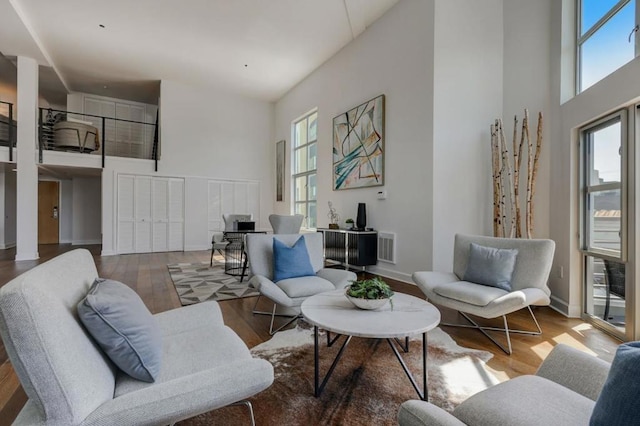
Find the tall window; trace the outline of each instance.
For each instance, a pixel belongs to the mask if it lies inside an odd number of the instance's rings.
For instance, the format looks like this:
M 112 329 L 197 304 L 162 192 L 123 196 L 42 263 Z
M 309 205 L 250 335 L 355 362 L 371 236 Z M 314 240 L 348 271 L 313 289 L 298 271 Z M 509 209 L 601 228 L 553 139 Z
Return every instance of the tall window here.
M 588 316 L 604 321 L 623 334 L 625 330 L 626 316 L 625 289 L 627 203 L 625 194 L 627 185 L 626 170 L 626 110 L 622 110 L 587 126 L 581 129 L 582 181 L 582 193 L 581 208 L 582 224 L 581 241 L 584 263 L 585 290 L 584 313 Z
M 636 55 L 636 22 L 640 22 L 636 8 L 636 0 L 577 0 L 577 55 L 577 89 L 578 93 L 591 86 L 633 59 Z
M 294 212 L 306 216 L 302 227 L 311 228 L 317 228 L 317 211 L 316 207 L 317 201 L 316 165 L 317 155 L 317 112 L 312 112 L 294 123 L 293 128 L 293 169 L 292 180 L 294 187 Z

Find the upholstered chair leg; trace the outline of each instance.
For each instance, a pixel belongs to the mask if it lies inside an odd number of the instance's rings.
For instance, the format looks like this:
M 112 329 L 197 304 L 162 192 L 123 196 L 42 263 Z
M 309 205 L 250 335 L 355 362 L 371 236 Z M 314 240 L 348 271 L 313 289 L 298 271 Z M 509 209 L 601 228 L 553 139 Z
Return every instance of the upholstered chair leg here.
M 251 402 L 247 400 L 242 400 L 230 405 L 245 405 L 248 407 L 250 416 L 251 424 L 251 426 L 255 426 L 255 420 Z

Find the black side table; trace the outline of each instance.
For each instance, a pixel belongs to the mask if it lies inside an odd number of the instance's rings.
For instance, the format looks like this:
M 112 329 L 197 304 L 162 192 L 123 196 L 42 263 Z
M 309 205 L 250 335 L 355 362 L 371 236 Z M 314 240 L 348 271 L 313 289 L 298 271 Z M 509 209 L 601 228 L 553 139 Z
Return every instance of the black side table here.
M 267 231 L 243 230 L 237 231 L 224 231 L 224 239 L 230 242 L 228 243 L 225 249 L 225 273 L 229 275 L 241 277 L 241 283 L 243 279 L 247 261 L 244 247 L 245 235 L 249 233 L 260 233 L 265 234 Z

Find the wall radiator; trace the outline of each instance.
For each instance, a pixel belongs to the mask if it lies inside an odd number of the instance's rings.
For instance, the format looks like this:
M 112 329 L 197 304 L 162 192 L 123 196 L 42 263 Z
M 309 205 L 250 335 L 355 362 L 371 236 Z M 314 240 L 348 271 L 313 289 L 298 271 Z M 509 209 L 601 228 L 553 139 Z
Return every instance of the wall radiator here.
M 378 234 L 378 260 L 387 262 L 395 264 L 396 262 L 395 256 L 396 248 L 395 241 L 396 233 L 380 232 Z

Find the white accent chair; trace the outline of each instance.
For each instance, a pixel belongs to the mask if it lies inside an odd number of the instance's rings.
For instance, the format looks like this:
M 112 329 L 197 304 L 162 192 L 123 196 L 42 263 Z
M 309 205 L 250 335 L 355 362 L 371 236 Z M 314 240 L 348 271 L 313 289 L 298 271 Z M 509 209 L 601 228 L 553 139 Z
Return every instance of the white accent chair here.
M 274 379 L 273 367 L 265 360 L 253 358 L 245 344 L 224 322 L 218 302 L 206 302 L 171 310 L 154 315 L 161 330 L 163 345 L 161 373 L 154 383 L 147 383 L 132 378 L 118 370 L 90 336 L 78 318 L 76 306 L 85 296 L 98 274 L 92 256 L 87 250 L 78 249 L 59 256 L 26 272 L 0 288 L 0 333 L 12 365 L 28 397 L 27 401 L 13 425 L 165 425 L 241 401 L 249 407 L 253 424 L 253 414 L 249 401 L 242 401 L 269 387 Z
M 299 234 L 304 218 L 303 214 L 287 215 L 271 214 L 269 217 L 269 220 L 273 229 L 273 234 Z
M 430 302 L 459 311 L 472 325 L 442 323 L 442 325 L 476 328 L 508 354 L 512 353 L 510 333 L 537 335 L 541 334 L 541 329 L 531 309 L 531 305 L 545 306 L 550 304 L 550 290 L 547 283 L 552 264 L 555 247 L 553 240 L 539 239 L 516 239 L 456 234 L 455 239 L 453 272 L 420 271 L 413 274 L 413 280 L 424 293 Z M 511 280 L 512 291 L 463 281 L 467 265 L 471 243 L 494 248 L 518 250 L 516 261 Z M 509 329 L 506 315 L 527 307 L 538 331 L 515 330 Z M 468 314 L 488 319 L 503 317 L 504 328 L 479 326 Z M 486 331 L 503 331 L 506 335 L 507 347 L 497 341 Z
M 248 234 L 246 240 L 246 249 L 250 267 L 253 276 L 249 283 L 260 292 L 260 296 L 264 296 L 274 302 L 272 312 L 255 311 L 260 298 L 254 304 L 253 314 L 271 315 L 271 319 L 269 332 L 271 335 L 297 320 L 300 315 L 300 306 L 305 299 L 319 293 L 343 288 L 357 278 L 356 274 L 350 271 L 340 269 L 324 268 L 323 247 L 323 237 L 321 233 L 310 233 L 306 234 L 282 234 L 278 235 L 266 234 Z M 273 241 L 274 237 L 291 247 L 300 238 L 304 238 L 311 264 L 316 275 L 285 279 L 273 283 Z M 276 316 L 290 318 L 282 325 L 274 330 L 274 321 Z M 279 305 L 284 312 L 276 313 Z
M 568 346 L 561 344 L 555 347 L 540 366 L 535 375 L 520 376 L 491 387 L 472 396 L 463 402 L 450 413 L 426 401 L 410 400 L 401 405 L 398 415 L 399 426 L 436 426 L 557 425 L 569 426 L 588 425 L 595 404 L 607 378 L 610 366 L 607 362 Z M 629 425 L 634 422 L 630 418 Z

